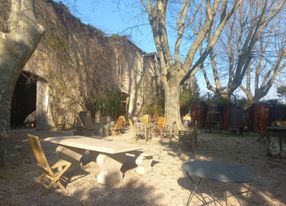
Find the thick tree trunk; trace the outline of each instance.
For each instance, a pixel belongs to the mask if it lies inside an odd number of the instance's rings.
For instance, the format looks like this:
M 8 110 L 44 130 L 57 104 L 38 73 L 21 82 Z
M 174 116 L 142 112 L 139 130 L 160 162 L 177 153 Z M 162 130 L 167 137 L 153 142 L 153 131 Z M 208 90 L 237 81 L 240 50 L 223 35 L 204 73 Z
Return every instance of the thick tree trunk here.
M 165 117 L 167 118 L 168 124 L 173 124 L 175 121 L 176 129 L 180 130 L 184 130 L 187 129 L 183 126 L 180 113 L 180 90 L 179 81 L 177 82 L 172 82 L 167 84 L 164 89 L 165 95 Z
M 36 48 L 45 29 L 37 23 L 34 13 L 34 0 L 23 0 L 21 1 L 11 1 L 11 10 L 9 20 L 9 33 L 4 33 L 0 32 L 0 103 L 0 164 L 3 164 L 5 159 L 4 154 L 8 152 L 7 149 L 7 145 L 4 145 L 4 140 L 7 135 L 7 130 L 10 129 L 10 115 L 12 96 L 18 78 L 24 66 Z M 5 151 L 3 151 L 5 147 Z
M 0 73 L 1 71 L 0 80 L 0 121 L 1 119 L 0 126 L 0 136 L 5 138 L 7 129 L 10 128 L 10 116 L 11 104 L 13 92 L 14 86 L 15 88 L 15 83 L 13 82 L 16 82 L 19 75 L 15 76 L 17 75 L 11 76 L 10 74 L 4 73 L 6 72 L 0 68 Z M 1 67 L 1 62 L 0 65 Z
M 230 98 L 231 94 L 227 91 L 221 91 L 219 94 L 221 97 L 222 98 L 225 100 L 230 100 Z

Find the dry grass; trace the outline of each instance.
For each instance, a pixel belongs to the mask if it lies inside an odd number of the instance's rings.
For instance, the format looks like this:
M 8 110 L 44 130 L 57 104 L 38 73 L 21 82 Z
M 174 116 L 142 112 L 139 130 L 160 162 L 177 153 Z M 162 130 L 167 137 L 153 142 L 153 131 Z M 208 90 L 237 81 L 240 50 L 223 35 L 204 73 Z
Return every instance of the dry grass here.
M 39 131 L 31 131 L 19 130 L 11 132 L 10 136 L 14 144 L 24 146 L 18 151 L 25 164 L 17 166 L 8 166 L 0 169 L 0 205 L 22 206 L 42 205 L 76 205 L 125 205 L 179 206 L 185 205 L 189 194 L 189 190 L 192 186 L 184 174 L 181 168 L 181 164 L 185 161 L 193 159 L 223 159 L 229 162 L 241 164 L 250 169 L 257 175 L 257 179 L 253 185 L 253 189 L 249 199 L 247 201 L 247 205 L 255 205 L 278 206 L 286 205 L 286 188 L 285 184 L 286 174 L 286 159 L 273 159 L 266 156 L 266 148 L 265 144 L 256 142 L 257 137 L 253 135 L 247 135 L 239 136 L 228 134 L 217 134 L 199 133 L 199 144 L 196 150 L 191 152 L 182 151 L 179 147 L 176 141 L 169 144 L 162 144 L 155 140 L 145 143 L 144 140 L 135 142 L 130 140 L 132 134 L 128 133 L 115 138 L 107 137 L 114 140 L 140 144 L 144 151 L 149 151 L 155 153 L 152 173 L 143 176 L 136 173 L 134 166 L 135 159 L 131 157 L 127 157 L 126 165 L 123 168 L 125 175 L 122 182 L 115 187 L 100 185 L 96 183 L 96 176 L 98 172 L 98 167 L 94 162 L 90 162 L 80 170 L 76 170 L 70 174 L 71 180 L 67 185 L 68 196 L 64 196 L 59 189 L 52 191 L 45 196 L 41 196 L 42 188 L 39 186 L 32 190 L 31 187 L 33 178 L 38 174 L 38 170 L 34 161 L 29 143 L 26 140 L 26 134 L 30 132 L 43 138 L 49 136 L 61 135 L 62 134 Z M 56 160 L 55 145 L 50 143 L 42 142 L 45 151 L 49 160 Z M 202 186 L 204 192 L 209 193 L 211 189 L 217 190 L 225 188 L 226 185 L 212 183 L 208 186 Z M 239 205 L 238 198 L 232 198 L 228 205 Z M 234 184 L 227 187 L 231 191 L 240 189 L 239 185 Z M 193 205 L 199 205 L 198 201 L 194 198 Z M 214 195 L 221 197 L 219 193 Z

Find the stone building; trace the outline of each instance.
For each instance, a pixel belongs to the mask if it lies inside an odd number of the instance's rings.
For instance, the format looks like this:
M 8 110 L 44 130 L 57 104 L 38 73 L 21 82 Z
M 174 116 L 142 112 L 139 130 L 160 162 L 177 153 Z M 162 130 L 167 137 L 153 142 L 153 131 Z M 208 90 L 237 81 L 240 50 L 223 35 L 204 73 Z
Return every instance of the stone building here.
M 40 0 L 36 1 L 37 15 L 40 22 L 45 28 L 46 32 L 34 54 L 25 66 L 23 74 L 19 79 L 14 94 L 11 115 L 11 127 L 14 128 L 22 126 L 26 116 L 36 110 L 36 120 L 38 129 L 62 128 L 69 128 L 74 125 L 80 111 L 88 109 L 88 103 L 97 98 L 101 94 L 101 90 L 109 85 L 115 85 L 126 97 L 124 102 L 126 109 L 126 116 L 139 115 L 144 112 L 146 108 L 154 96 L 158 95 L 160 73 L 155 52 L 151 54 L 146 54 L 126 37 L 118 36 L 107 37 L 100 30 L 80 22 L 76 17 L 72 16 L 65 6 L 51 1 Z

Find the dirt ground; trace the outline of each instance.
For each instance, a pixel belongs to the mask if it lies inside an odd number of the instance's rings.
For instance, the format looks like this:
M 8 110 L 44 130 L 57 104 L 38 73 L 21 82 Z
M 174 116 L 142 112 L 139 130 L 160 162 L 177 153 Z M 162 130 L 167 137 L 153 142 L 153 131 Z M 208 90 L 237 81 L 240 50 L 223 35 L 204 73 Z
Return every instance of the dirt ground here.
M 98 172 L 98 167 L 95 162 L 90 162 L 79 169 L 74 170 L 69 174 L 70 180 L 67 185 L 68 196 L 66 196 L 58 189 L 51 191 L 45 195 L 41 195 L 43 188 L 39 185 L 32 189 L 33 178 L 39 174 L 26 134 L 30 133 L 38 135 L 42 138 L 58 135 L 65 135 L 71 132 L 48 132 L 32 130 L 16 130 L 11 132 L 10 137 L 17 149 L 20 161 L 0 169 L 0 205 L 14 206 L 53 205 L 84 206 L 119 205 L 126 206 L 130 205 L 167 206 L 180 206 L 186 205 L 188 197 L 193 186 L 185 175 L 181 167 L 183 162 L 198 159 L 216 159 L 242 165 L 249 169 L 256 174 L 256 180 L 252 185 L 252 190 L 247 199 L 236 197 L 229 198 L 228 205 L 281 206 L 286 204 L 286 159 L 268 157 L 265 142 L 257 142 L 258 137 L 253 134 L 236 135 L 231 133 L 215 134 L 206 133 L 202 131 L 199 132 L 197 149 L 190 151 L 185 151 L 180 148 L 177 140 L 167 143 L 161 143 L 155 138 L 147 143 L 143 140 L 134 141 L 132 132 L 114 137 L 106 137 L 114 141 L 127 142 L 140 145 L 143 151 L 154 153 L 153 169 L 151 173 L 143 175 L 136 173 L 134 165 L 135 158 L 128 156 L 122 169 L 124 173 L 123 181 L 115 186 L 106 186 L 96 183 L 96 176 Z M 219 184 L 214 181 L 207 184 L 202 183 L 201 189 L 206 196 L 214 191 L 228 190 L 230 194 L 241 189 L 241 185 L 235 184 Z M 50 162 L 56 161 L 57 157 L 55 150 L 56 145 L 42 141 L 42 145 L 47 157 Z M 191 205 L 201 205 L 197 199 L 193 198 Z M 215 198 L 223 198 L 223 193 L 214 193 Z

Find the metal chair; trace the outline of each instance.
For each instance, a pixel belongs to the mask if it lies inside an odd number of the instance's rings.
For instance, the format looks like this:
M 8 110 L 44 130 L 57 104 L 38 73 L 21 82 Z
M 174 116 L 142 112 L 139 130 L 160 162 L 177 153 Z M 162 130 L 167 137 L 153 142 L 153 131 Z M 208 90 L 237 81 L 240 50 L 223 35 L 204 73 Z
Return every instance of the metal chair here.
M 165 126 L 164 127 L 160 129 L 160 136 L 162 142 L 163 138 L 170 138 L 170 141 L 175 134 L 176 134 L 175 129 L 176 122 L 171 123 L 173 124 L 165 124 Z

